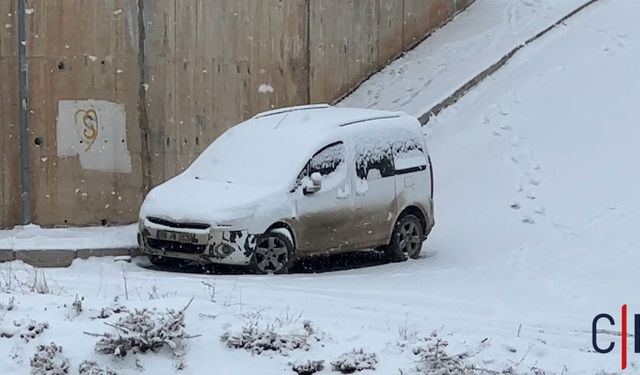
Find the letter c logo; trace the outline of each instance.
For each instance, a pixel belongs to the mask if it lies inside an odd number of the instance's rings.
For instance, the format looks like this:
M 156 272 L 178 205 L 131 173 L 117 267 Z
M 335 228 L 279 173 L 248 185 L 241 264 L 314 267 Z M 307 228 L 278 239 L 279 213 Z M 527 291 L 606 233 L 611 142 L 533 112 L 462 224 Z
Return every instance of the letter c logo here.
M 611 342 L 607 348 L 603 349 L 598 346 L 597 339 L 597 325 L 599 320 L 603 318 L 608 320 L 609 324 L 613 326 L 615 322 L 612 316 L 608 314 L 599 314 L 593 319 L 592 326 L 592 344 L 594 349 L 599 353 L 605 354 L 609 353 L 613 350 L 615 346 L 615 342 Z

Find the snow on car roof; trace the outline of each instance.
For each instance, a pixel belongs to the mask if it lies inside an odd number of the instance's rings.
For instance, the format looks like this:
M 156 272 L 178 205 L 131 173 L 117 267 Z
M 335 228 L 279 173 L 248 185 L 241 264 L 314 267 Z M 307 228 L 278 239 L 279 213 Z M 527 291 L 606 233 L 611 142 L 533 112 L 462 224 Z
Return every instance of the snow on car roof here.
M 327 104 L 313 104 L 309 105 L 302 105 L 276 109 L 264 112 L 259 113 L 252 118 L 260 118 L 282 113 L 289 112 L 299 111 L 313 109 L 321 109 L 331 107 Z
M 274 129 L 281 128 L 294 132 L 299 131 L 304 132 L 309 131 L 308 126 L 323 132 L 330 133 L 333 131 L 337 131 L 339 126 L 379 119 L 394 118 L 400 117 L 404 113 L 360 108 L 334 107 L 324 104 L 310 105 L 291 107 L 261 113 L 245 123 L 250 123 L 254 120 L 263 119 L 270 120 L 274 125 Z M 299 125 L 305 124 L 304 129 Z
M 280 109 L 260 114 L 228 130 L 208 147 L 189 169 L 188 173 L 204 179 L 245 184 L 269 184 L 290 183 L 314 152 L 329 143 L 347 137 L 345 130 L 352 127 L 347 125 L 376 120 L 405 117 L 412 120 L 406 121 L 406 127 L 414 126 L 418 121 L 404 113 L 354 108 L 338 108 L 325 105 L 312 105 Z

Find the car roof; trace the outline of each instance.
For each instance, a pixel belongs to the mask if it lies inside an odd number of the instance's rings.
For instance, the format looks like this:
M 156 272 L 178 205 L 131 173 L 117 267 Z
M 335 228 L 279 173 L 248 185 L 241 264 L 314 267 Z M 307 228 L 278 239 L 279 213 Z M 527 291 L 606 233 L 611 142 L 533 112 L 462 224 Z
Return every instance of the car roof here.
M 404 113 L 371 109 L 338 107 L 334 107 L 327 104 L 315 104 L 278 109 L 258 114 L 244 123 L 245 126 L 262 130 L 275 136 L 279 136 L 285 133 L 289 136 L 299 136 L 305 138 L 312 137 L 318 139 L 330 138 L 339 134 L 348 126 L 373 121 L 398 119 L 402 118 L 409 119 L 409 123 L 417 123 L 416 119 Z

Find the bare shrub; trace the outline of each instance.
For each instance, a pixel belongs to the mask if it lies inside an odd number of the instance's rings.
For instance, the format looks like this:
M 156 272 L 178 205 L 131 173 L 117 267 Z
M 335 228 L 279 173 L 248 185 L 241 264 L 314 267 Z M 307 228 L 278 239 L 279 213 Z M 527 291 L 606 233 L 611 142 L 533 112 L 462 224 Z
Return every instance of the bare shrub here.
M 64 375 L 69 373 L 69 368 L 70 366 L 69 361 L 62 353 L 62 348 L 54 343 L 50 343 L 49 345 L 39 345 L 34 356 L 30 361 L 31 367 L 31 375 Z
M 114 306 L 112 307 L 108 307 L 102 308 L 98 314 L 98 315 L 90 318 L 92 319 L 105 319 L 110 317 L 113 315 L 128 312 L 128 309 L 124 306 Z
M 79 298 L 77 294 L 76 294 L 74 302 L 72 304 L 72 310 L 75 312 L 76 316 L 81 315 L 79 314 L 83 311 L 83 307 L 82 302 L 84 301 L 84 297 Z
M 236 333 L 227 332 L 221 336 L 221 341 L 230 348 L 247 350 L 255 354 L 261 354 L 264 352 L 275 352 L 285 355 L 290 351 L 299 350 L 308 350 L 310 338 L 320 342 L 321 338 L 316 333 L 312 326 L 310 321 L 304 321 L 301 327 L 291 327 L 291 320 L 278 318 L 271 322 L 263 325 L 259 314 L 254 314 L 248 319 L 240 332 Z
M 79 375 L 119 375 L 115 371 L 105 368 L 100 367 L 97 363 L 93 361 L 89 361 L 85 360 L 79 365 L 78 370 Z
M 368 370 L 374 370 L 378 362 L 376 354 L 365 352 L 364 349 L 354 349 L 351 351 L 343 354 L 337 359 L 331 363 L 333 370 L 345 374 L 350 374 L 357 371 Z
M 0 270 L 0 292 L 5 293 L 10 293 L 14 291 L 15 287 L 14 283 L 15 275 L 10 262 L 7 267 Z
M 156 300 L 169 298 L 176 297 L 178 293 L 176 292 L 178 291 L 167 292 L 161 293 L 157 286 L 156 285 L 152 285 L 151 290 L 147 292 L 149 301 L 150 300 Z
M 423 339 L 421 344 L 417 346 L 413 349 L 413 354 L 419 357 L 419 363 L 417 369 L 418 374 L 447 375 L 460 375 L 475 374 L 479 373 L 475 367 L 463 361 L 470 356 L 466 353 L 451 356 L 444 350 L 449 344 L 434 334 L 430 337 Z
M 48 284 L 46 274 L 42 271 L 36 269 L 31 271 L 29 270 L 19 270 L 16 272 L 10 265 L 9 267 L 0 271 L 0 292 L 7 293 L 13 293 L 17 292 L 24 293 L 51 294 L 52 292 Z
M 128 312 L 114 324 L 104 323 L 114 328 L 114 333 L 89 334 L 100 337 L 95 348 L 98 353 L 113 355 L 117 357 L 123 357 L 130 353 L 145 353 L 149 351 L 156 352 L 165 347 L 169 348 L 174 355 L 182 356 L 184 347 L 184 340 L 195 336 L 189 336 L 184 332 L 185 326 L 184 319 L 185 311 L 191 302 L 185 308 L 179 311 L 169 310 L 165 313 L 158 313 L 147 309 L 137 310 L 133 312 Z
M 448 342 L 439 338 L 435 332 L 429 337 L 423 338 L 418 345 L 414 347 L 413 354 L 418 356 L 418 365 L 415 369 L 415 373 L 429 375 L 483 375 L 487 374 L 496 375 L 547 375 L 548 373 L 541 369 L 536 367 L 532 367 L 527 371 L 519 371 L 513 367 L 508 367 L 502 370 L 492 370 L 480 368 L 470 363 L 468 359 L 474 355 L 478 354 L 486 344 L 483 340 L 483 345 L 475 352 L 467 352 L 451 355 L 445 351 L 448 346 Z M 518 365 L 522 362 L 521 360 Z
M 15 329 L 11 331 L 0 331 L 0 338 L 11 338 L 17 336 L 24 340 L 25 344 L 32 340 L 41 334 L 44 330 L 49 328 L 49 324 L 45 322 L 41 323 L 31 320 L 21 320 L 19 321 L 14 321 L 13 324 Z
M 30 287 L 30 292 L 40 294 L 50 294 L 51 292 L 46 277 L 46 275 L 43 271 L 41 276 L 39 276 L 39 271 L 35 269 L 34 274 L 33 281 Z
M 25 342 L 29 342 L 29 341 L 34 339 L 41 334 L 44 330 L 49 328 L 49 324 L 45 322 L 41 323 L 31 320 L 16 326 L 23 328 L 20 334 L 20 338 L 22 338 Z
M 294 350 L 308 350 L 309 346 L 307 340 L 309 335 L 292 333 L 286 334 L 281 334 L 269 328 L 262 329 L 257 327 L 243 327 L 242 332 L 235 334 L 228 332 L 223 335 L 221 339 L 229 348 L 244 349 L 252 352 L 256 354 L 260 354 L 265 351 L 272 351 L 282 353 Z
M 215 297 L 216 299 L 216 289 L 215 278 L 213 283 L 209 283 L 202 281 L 203 286 L 207 289 L 207 293 L 211 302 L 216 302 Z
M 12 311 L 15 307 L 15 299 L 14 297 L 10 297 L 8 301 L 6 303 L 0 302 L 0 311 Z
M 314 374 L 323 370 L 325 366 L 324 364 L 325 360 L 308 360 L 306 361 L 300 361 L 289 363 L 293 371 L 299 375 L 310 375 Z

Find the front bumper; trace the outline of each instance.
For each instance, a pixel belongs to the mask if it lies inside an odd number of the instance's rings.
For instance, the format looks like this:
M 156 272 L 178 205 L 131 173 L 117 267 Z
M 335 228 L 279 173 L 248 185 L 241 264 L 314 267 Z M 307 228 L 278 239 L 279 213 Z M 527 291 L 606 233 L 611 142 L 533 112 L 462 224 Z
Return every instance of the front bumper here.
M 190 260 L 205 264 L 212 263 L 243 265 L 248 265 L 256 245 L 256 236 L 249 233 L 245 230 L 235 230 L 224 228 L 210 228 L 206 229 L 180 228 L 154 223 L 146 219 L 141 221 L 139 225 L 138 242 L 140 249 L 144 254 Z

